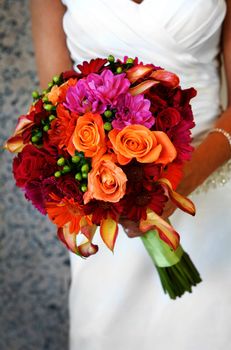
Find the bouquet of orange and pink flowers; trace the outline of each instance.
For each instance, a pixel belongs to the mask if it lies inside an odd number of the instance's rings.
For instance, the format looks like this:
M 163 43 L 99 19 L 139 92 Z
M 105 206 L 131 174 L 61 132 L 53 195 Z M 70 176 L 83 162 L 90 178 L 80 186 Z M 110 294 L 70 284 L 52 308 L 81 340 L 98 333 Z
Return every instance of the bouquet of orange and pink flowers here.
M 144 64 L 136 59 L 125 57 L 121 62 L 110 55 L 107 59 L 97 58 L 78 66 L 78 71 L 68 71 L 54 77 L 48 88 L 40 94 L 35 90 L 32 94 L 34 101 L 27 115 L 20 116 L 14 133 L 5 144 L 5 148 L 18 154 L 13 161 L 13 172 L 17 186 L 23 190 L 27 199 L 56 225 L 59 239 L 73 252 L 83 257 L 88 257 L 99 250 L 93 239 L 98 225 L 102 239 L 109 249 L 113 251 L 118 233 L 118 224 L 121 217 L 139 223 L 141 238 L 159 273 L 164 290 L 173 298 L 180 296 L 186 291 L 191 291 L 191 287 L 200 282 L 200 277 L 194 265 L 179 244 L 179 235 L 170 224 L 161 218 L 166 201 L 171 200 L 180 208 L 194 216 L 195 210 L 193 203 L 176 192 L 176 188 L 181 180 L 184 162 L 188 160 L 192 151 L 190 130 L 194 125 L 193 115 L 189 100 L 197 94 L 193 88 L 183 90 L 179 85 L 179 78 L 174 74 L 152 64 Z

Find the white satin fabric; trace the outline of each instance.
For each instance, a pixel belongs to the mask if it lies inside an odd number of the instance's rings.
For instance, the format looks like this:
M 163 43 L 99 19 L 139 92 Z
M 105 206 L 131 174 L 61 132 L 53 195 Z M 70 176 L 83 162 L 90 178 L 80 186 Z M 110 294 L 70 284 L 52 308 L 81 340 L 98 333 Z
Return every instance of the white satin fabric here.
M 180 300 L 172 301 L 162 292 L 159 280 L 151 261 L 139 239 L 129 239 L 121 229 L 113 256 L 98 240 L 100 248 L 98 254 L 84 261 L 71 253 L 72 280 L 70 292 L 70 350 L 125 350 L 151 350 L 155 349 L 190 350 L 227 350 L 231 344 L 230 326 L 231 314 L 231 255 L 229 249 L 231 242 L 231 223 L 229 219 L 231 184 L 227 184 L 224 188 L 212 190 L 207 194 L 191 195 L 197 207 L 197 214 L 194 219 L 178 211 L 170 218 L 177 231 L 181 233 L 182 245 L 191 256 L 202 275 L 203 282 L 193 290 L 193 294 L 186 294 Z M 152 62 L 180 75 L 182 87 L 195 87 L 199 93 L 192 103 L 197 125 L 193 134 L 198 138 L 211 128 L 220 111 L 220 87 L 218 54 L 221 29 L 226 10 L 225 0 L 145 0 L 139 5 L 130 0 L 64 0 L 67 7 L 63 23 L 67 38 L 67 43 L 73 60 L 76 64 L 95 57 L 106 57 L 110 54 L 121 58 L 125 55 L 132 57 L 138 56 L 144 62 Z

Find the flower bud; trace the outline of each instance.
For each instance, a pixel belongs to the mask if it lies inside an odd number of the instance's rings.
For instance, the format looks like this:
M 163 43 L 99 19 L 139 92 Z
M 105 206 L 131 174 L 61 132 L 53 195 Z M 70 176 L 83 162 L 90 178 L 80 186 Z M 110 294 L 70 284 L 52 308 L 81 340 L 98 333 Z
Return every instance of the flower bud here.
M 32 92 L 32 96 L 34 99 L 38 99 L 39 98 L 39 94 L 38 91 L 34 91 Z
M 110 131 L 112 128 L 112 124 L 110 122 L 106 122 L 105 124 L 104 122 L 104 128 L 106 131 Z
M 116 60 L 115 59 L 113 55 L 109 55 L 108 57 L 108 61 L 111 63 L 112 63 Z
M 104 113 L 104 115 L 106 118 L 110 118 L 112 116 L 112 112 L 110 110 L 106 110 Z
M 127 58 L 126 63 L 127 64 L 133 64 L 134 62 L 135 61 L 131 58 Z
M 43 106 L 46 111 L 50 111 L 54 109 L 55 107 L 51 104 L 44 104 Z
M 87 190 L 87 185 L 86 184 L 82 184 L 81 187 L 80 187 L 82 192 L 86 192 Z
M 47 132 L 48 132 L 49 128 L 49 125 L 45 125 L 43 128 L 44 131 Z
M 83 172 L 88 173 L 89 171 L 89 166 L 86 162 L 86 164 L 82 165 L 81 170 L 82 173 L 85 173 Z
M 48 97 L 46 96 L 45 95 L 42 99 L 42 100 L 44 103 L 48 103 L 49 101 Z
M 117 67 L 116 72 L 117 73 L 119 74 L 122 73 L 122 69 L 123 71 L 122 67 Z
M 54 83 L 58 83 L 60 79 L 60 76 L 57 76 L 57 75 L 53 77 L 53 81 Z
M 83 172 L 82 174 L 82 178 L 85 179 L 89 178 L 88 177 L 88 173 L 87 172 Z
M 51 115 L 50 114 L 49 119 L 50 122 L 54 120 L 55 119 L 57 118 L 53 115 Z
M 62 171 L 64 174 L 70 172 L 71 170 L 70 166 L 66 165 L 65 164 Z
M 76 164 L 80 161 L 80 157 L 77 155 L 72 157 L 72 162 Z
M 54 174 L 55 177 L 58 178 L 62 175 L 60 171 L 56 171 Z
M 37 143 L 40 139 L 41 138 L 36 135 L 34 135 L 34 137 L 33 135 L 31 139 L 32 143 Z
M 77 173 L 75 176 L 75 178 L 77 181 L 81 181 L 82 179 L 82 174 L 81 173 Z
M 42 131 L 38 130 L 35 135 L 36 136 L 39 138 L 43 137 L 42 136 Z
M 65 160 L 64 157 L 62 157 L 58 159 L 57 164 L 57 165 L 62 166 L 65 164 Z

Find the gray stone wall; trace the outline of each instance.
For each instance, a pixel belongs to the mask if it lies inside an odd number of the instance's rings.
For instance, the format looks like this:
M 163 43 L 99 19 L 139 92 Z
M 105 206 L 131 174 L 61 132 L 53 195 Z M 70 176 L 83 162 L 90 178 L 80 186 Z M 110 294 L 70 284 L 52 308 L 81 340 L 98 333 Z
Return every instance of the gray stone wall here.
M 1 150 L 0 155 L 0 306 L 0 350 L 55 350 L 68 348 L 68 291 L 70 279 L 69 272 L 69 258 L 66 250 L 56 238 L 55 228 L 46 218 L 41 215 L 26 201 L 22 192 L 15 186 L 11 171 L 11 164 L 13 156 Z M 24 0 L 0 0 L 0 119 L 0 145 L 4 142 L 14 129 L 18 115 L 25 113 L 31 101 L 31 91 L 38 85 L 36 77 L 32 43 L 28 1 Z

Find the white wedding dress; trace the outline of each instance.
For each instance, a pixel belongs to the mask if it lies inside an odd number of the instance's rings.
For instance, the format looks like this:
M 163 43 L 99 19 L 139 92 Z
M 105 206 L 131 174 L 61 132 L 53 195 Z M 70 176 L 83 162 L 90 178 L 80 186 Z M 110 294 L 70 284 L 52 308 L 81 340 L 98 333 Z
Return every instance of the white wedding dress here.
M 224 187 L 210 189 L 208 193 L 195 194 L 191 196 L 197 208 L 197 217 L 192 217 L 178 210 L 170 219 L 181 236 L 181 241 L 184 248 L 190 255 L 201 274 L 203 281 L 194 289 L 192 294 L 187 293 L 181 298 L 174 301 L 163 293 L 157 273 L 139 238 L 129 239 L 120 229 L 114 255 L 100 243 L 100 238 L 96 239 L 100 247 L 98 254 L 84 261 L 71 253 L 72 281 L 70 291 L 70 350 L 168 350 L 227 350 L 231 348 L 231 221 L 229 217 L 231 201 L 231 183 L 227 183 Z M 226 11 L 225 0 L 145 0 L 139 5 L 130 0 L 64 0 L 67 7 L 63 23 L 69 49 L 75 63 L 97 57 L 106 57 L 110 54 L 120 58 L 126 55 L 133 57 L 137 56 L 145 63 L 152 62 L 180 75 L 182 87 L 195 87 L 199 93 L 192 103 L 197 125 L 194 130 L 195 140 L 201 139 L 212 126 L 220 111 L 220 86 L 218 53 L 221 27 Z

